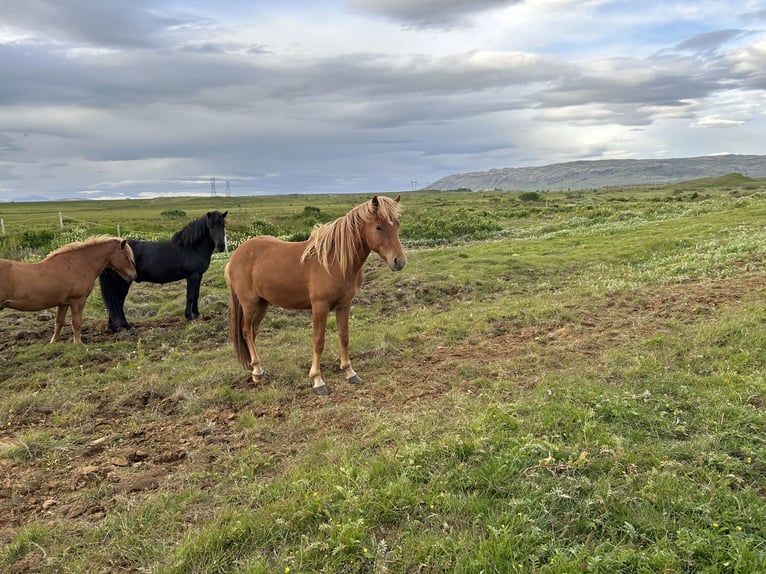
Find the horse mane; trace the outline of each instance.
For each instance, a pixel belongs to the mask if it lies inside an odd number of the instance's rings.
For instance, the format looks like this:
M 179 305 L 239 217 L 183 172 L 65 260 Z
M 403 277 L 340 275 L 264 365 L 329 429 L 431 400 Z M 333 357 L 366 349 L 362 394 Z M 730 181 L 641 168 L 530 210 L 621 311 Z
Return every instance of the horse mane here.
M 123 241 L 120 238 L 106 235 L 99 235 L 90 237 L 83 241 L 73 242 L 64 245 L 49 253 L 45 258 L 45 260 L 51 259 L 51 258 L 61 254 L 77 250 L 97 244 L 107 243 L 111 241 Z
M 322 267 L 329 273 L 332 263 L 338 263 L 341 275 L 345 275 L 352 263 L 355 255 L 361 247 L 362 241 L 361 231 L 364 225 L 373 219 L 394 221 L 399 219 L 400 207 L 399 202 L 383 196 L 377 196 L 377 210 L 372 201 L 368 201 L 354 208 L 346 214 L 327 224 L 315 226 L 311 233 L 308 244 L 301 256 L 301 263 L 314 255 Z
M 193 245 L 200 239 L 208 235 L 206 215 L 204 215 L 190 222 L 185 226 L 174 234 L 171 239 L 172 243 L 182 247 L 188 247 Z
M 181 247 L 191 247 L 198 241 L 208 235 L 208 218 L 212 219 L 216 221 L 226 216 L 218 211 L 213 211 L 207 213 L 192 221 L 174 234 L 171 239 L 171 243 Z

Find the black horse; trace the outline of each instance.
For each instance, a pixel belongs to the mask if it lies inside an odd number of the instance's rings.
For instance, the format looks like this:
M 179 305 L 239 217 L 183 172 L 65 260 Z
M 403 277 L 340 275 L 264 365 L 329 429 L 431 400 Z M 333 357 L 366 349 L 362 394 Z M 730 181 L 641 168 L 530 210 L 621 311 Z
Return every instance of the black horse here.
M 134 240 L 127 240 L 134 252 L 137 275 L 136 282 L 167 283 L 176 281 L 186 278 L 187 282 L 185 317 L 189 320 L 199 317 L 198 301 L 202 277 L 209 266 L 213 250 L 223 251 L 226 245 L 225 218 L 228 212 L 211 211 L 188 224 L 173 235 L 170 241 L 157 242 Z M 99 277 L 102 298 L 108 313 L 110 330 L 115 332 L 121 328 L 132 329 L 124 314 L 124 302 L 131 284 L 108 268 Z

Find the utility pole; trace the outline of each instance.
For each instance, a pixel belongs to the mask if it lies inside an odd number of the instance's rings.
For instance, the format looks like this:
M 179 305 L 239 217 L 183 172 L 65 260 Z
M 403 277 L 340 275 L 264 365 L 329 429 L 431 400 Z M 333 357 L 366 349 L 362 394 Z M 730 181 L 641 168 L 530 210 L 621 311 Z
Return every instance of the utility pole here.
M 213 177 L 210 178 L 211 188 L 211 197 L 217 197 L 216 187 L 215 182 L 215 178 Z
M 229 180 L 226 180 L 226 187 L 225 185 L 226 193 L 226 197 L 230 197 L 231 195 L 230 183 Z

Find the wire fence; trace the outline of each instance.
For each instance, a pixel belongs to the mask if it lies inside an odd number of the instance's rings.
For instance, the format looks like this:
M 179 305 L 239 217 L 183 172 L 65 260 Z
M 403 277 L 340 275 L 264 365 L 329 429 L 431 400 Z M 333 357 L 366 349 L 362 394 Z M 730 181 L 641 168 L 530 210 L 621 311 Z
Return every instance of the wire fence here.
M 121 224 L 106 224 L 68 216 L 60 211 L 56 213 L 19 219 L 14 218 L 12 223 L 6 222 L 5 218 L 0 218 L 0 258 L 20 260 L 34 260 L 42 257 L 51 251 L 66 244 L 83 240 L 95 235 L 109 235 L 119 237 L 154 241 L 167 238 L 168 232 L 155 233 L 124 228 Z M 42 226 L 40 222 L 49 222 Z
M 44 221 L 57 222 L 57 226 L 53 223 L 50 225 L 59 231 L 64 231 L 66 227 L 65 223 L 81 224 L 82 225 L 100 232 L 111 234 L 121 237 L 122 230 L 120 224 L 114 225 L 110 225 L 84 220 L 69 216 L 64 216 L 63 211 L 54 216 L 44 216 L 21 219 L 14 219 L 12 226 L 10 224 L 6 228 L 6 223 L 4 218 L 0 218 L 0 235 L 6 236 L 13 227 L 20 232 L 28 231 L 35 224 Z
M 81 241 L 95 235 L 109 235 L 129 239 L 137 239 L 147 241 L 159 241 L 168 239 L 177 229 L 155 232 L 143 230 L 127 229 L 120 224 L 104 224 L 64 215 L 63 211 L 55 215 L 34 217 L 13 220 L 13 225 L 7 225 L 4 218 L 0 218 L 0 258 L 33 261 L 41 258 L 51 251 L 69 243 Z M 250 236 L 248 233 L 226 232 L 226 244 L 223 256 L 228 257 L 229 253 Z M 47 226 L 40 226 L 39 223 L 45 221 L 52 223 Z
M 119 237 L 140 237 L 148 239 L 156 239 L 165 233 L 126 228 L 119 224 L 107 224 L 81 219 L 67 215 L 61 212 L 47 216 L 32 217 L 21 219 L 14 218 L 12 222 L 8 222 L 0 216 L 0 237 L 15 234 L 22 234 L 26 232 L 43 231 L 54 233 L 60 233 L 78 227 L 92 234 L 104 234 Z M 40 226 L 39 222 L 50 222 L 50 226 Z

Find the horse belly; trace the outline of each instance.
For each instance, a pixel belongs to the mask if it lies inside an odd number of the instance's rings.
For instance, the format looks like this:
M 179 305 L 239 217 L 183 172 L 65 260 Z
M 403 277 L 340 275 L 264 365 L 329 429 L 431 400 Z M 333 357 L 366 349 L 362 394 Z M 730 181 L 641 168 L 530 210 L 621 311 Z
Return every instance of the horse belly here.
M 256 286 L 256 291 L 261 298 L 276 306 L 288 309 L 311 309 L 311 299 L 307 290 L 300 285 L 287 283 L 280 285 L 276 285 L 269 283 L 259 282 L 260 284 Z
M 1 275 L 2 288 L 0 288 L 0 308 L 10 308 L 22 311 L 39 311 L 67 303 L 71 293 L 71 282 L 67 276 L 49 276 L 46 268 L 39 263 L 34 264 L 16 263 L 16 265 L 3 266 Z
M 170 247 L 162 242 L 156 246 L 143 244 L 137 246 L 136 254 L 137 282 L 145 282 L 163 284 L 182 280 L 196 273 L 204 273 L 209 265 L 209 258 L 205 259 L 195 252 Z
M 290 309 L 311 309 L 311 299 L 307 285 L 306 271 L 299 260 L 305 244 L 285 242 L 269 236 L 260 236 L 249 239 L 233 252 L 228 266 L 229 280 L 235 285 L 241 299 L 262 299 L 275 306 Z
M 179 269 L 160 268 L 150 269 L 144 268 L 138 272 L 136 282 L 144 282 L 162 284 L 178 281 L 184 279 L 191 273 L 187 273 Z

